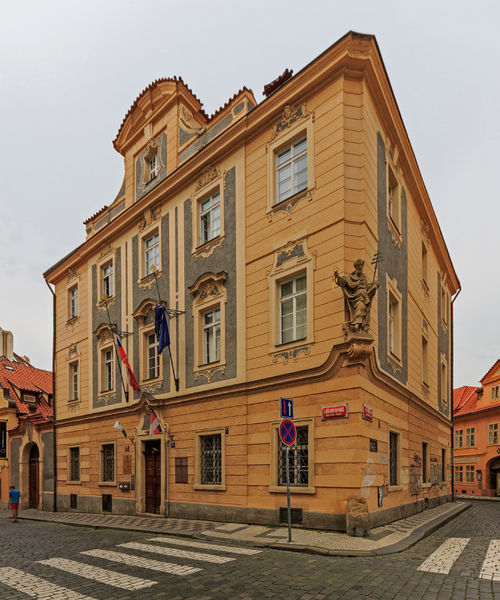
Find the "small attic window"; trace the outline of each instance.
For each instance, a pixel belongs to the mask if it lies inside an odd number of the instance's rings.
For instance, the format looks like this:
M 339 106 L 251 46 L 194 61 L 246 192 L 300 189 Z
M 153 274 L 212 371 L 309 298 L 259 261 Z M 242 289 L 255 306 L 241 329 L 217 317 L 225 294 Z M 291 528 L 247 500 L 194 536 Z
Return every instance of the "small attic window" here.
M 14 367 L 13 367 L 9 365 L 4 365 L 4 367 L 6 370 L 13 371 L 15 370 Z
M 35 395 L 29 394 L 23 394 L 23 400 L 26 402 L 36 403 L 37 398 L 36 397 Z
M 150 149 L 144 157 L 144 183 L 148 183 L 154 180 L 158 176 L 160 167 L 158 153 L 158 147 L 151 147 Z

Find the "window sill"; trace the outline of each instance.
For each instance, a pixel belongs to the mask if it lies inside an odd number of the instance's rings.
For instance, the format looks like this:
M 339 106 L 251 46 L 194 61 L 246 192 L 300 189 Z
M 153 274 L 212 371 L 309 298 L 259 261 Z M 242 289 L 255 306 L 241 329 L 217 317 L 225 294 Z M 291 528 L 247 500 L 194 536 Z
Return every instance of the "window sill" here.
M 79 486 L 81 485 L 81 481 L 67 481 L 66 484 L 68 485 L 75 486 Z
M 292 486 L 291 484 L 290 489 L 290 493 L 297 494 L 315 494 L 316 492 L 314 486 L 304 487 Z M 287 490 L 286 486 L 269 486 L 269 492 L 273 493 L 277 493 L 286 494 Z
M 268 216 L 271 217 L 275 213 L 280 211 L 284 211 L 290 214 L 292 210 L 299 201 L 306 198 L 309 202 L 312 198 L 312 194 L 315 188 L 307 188 L 279 202 L 274 202 L 267 212 Z
M 400 248 L 402 244 L 403 239 L 398 227 L 391 217 L 387 215 L 386 218 L 388 230 L 391 235 L 393 244 L 396 248 Z
M 212 255 L 215 250 L 221 246 L 225 238 L 223 231 L 221 234 L 202 244 L 196 247 L 192 252 L 192 256 L 195 258 L 204 257 L 202 258 L 207 258 Z
M 403 485 L 399 484 L 397 485 L 389 485 L 388 490 L 389 493 L 394 492 L 402 491 L 403 489 Z
M 116 481 L 112 481 L 114 482 L 98 482 L 98 486 L 101 487 L 116 487 Z
M 193 485 L 193 490 L 204 491 L 226 491 L 226 485 L 220 484 L 197 484 Z
M 74 316 L 67 319 L 66 325 L 73 325 L 79 318 L 79 314 L 78 314 Z

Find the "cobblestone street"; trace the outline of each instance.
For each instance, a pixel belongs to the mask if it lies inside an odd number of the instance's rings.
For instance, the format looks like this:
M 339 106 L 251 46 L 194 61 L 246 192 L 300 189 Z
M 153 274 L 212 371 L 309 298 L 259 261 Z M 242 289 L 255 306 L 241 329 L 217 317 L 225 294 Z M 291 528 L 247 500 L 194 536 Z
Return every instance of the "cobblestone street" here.
M 500 538 L 500 503 L 475 501 L 471 508 L 404 552 L 380 557 L 337 557 L 285 551 L 207 539 L 202 541 L 187 538 L 120 530 L 99 529 L 25 520 L 14 524 L 5 511 L 1 516 L 3 554 L 0 563 L 0 598 L 7 600 L 34 598 L 65 600 L 159 599 L 167 600 L 257 600 L 268 598 L 299 600 L 351 599 L 444 600 L 500 599 L 500 562 L 497 542 Z

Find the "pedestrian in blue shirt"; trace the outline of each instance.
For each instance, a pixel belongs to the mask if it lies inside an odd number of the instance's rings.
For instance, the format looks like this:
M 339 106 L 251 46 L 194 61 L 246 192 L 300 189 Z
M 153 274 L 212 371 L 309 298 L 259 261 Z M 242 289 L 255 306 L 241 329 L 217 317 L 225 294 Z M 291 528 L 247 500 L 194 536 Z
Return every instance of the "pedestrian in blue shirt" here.
M 11 484 L 9 494 L 9 501 L 12 512 L 14 518 L 14 522 L 18 522 L 18 513 L 19 505 L 21 501 L 21 491 Z

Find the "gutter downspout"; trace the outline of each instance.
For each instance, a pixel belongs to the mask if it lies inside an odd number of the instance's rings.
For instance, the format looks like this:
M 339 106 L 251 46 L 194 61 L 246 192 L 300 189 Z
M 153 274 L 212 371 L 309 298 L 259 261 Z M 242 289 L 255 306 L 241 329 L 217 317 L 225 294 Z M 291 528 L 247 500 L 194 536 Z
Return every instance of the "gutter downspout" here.
M 56 404 L 55 381 L 55 354 L 56 332 L 56 298 L 55 293 L 46 279 L 44 278 L 45 282 L 53 297 L 53 329 L 52 352 L 52 384 L 53 390 L 52 397 L 53 419 L 53 512 L 57 512 L 57 455 L 56 432 Z
M 452 502 L 455 502 L 455 491 L 454 487 L 455 483 L 454 474 L 454 406 L 453 402 L 454 378 L 454 310 L 454 303 L 462 289 L 460 286 L 457 292 L 451 301 L 451 361 L 452 367 L 450 375 L 450 382 L 451 392 L 450 396 L 451 400 L 450 404 L 451 406 L 451 425 L 452 423 L 451 432 L 451 473 L 452 495 Z

